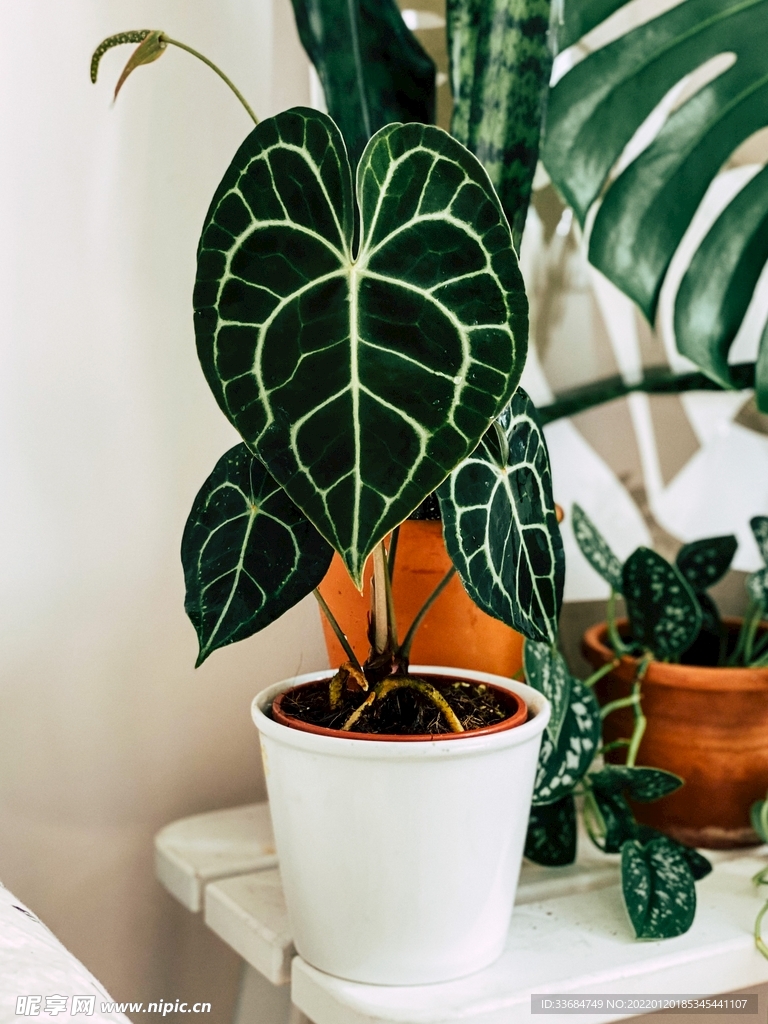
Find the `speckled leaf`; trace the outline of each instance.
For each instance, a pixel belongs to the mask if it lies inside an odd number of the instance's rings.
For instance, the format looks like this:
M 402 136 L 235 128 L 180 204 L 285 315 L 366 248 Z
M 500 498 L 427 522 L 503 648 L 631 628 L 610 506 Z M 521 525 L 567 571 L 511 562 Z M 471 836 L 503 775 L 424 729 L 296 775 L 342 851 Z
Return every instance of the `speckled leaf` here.
M 702 620 L 701 609 L 691 588 L 677 568 L 651 549 L 640 547 L 632 554 L 623 567 L 623 591 L 634 640 L 653 652 L 654 656 L 660 660 L 676 658 L 691 645 L 699 632 Z
M 198 666 L 215 650 L 258 632 L 310 593 L 323 580 L 334 552 L 244 444 L 239 444 L 226 453 L 219 461 L 195 499 L 184 532 L 181 551 L 186 585 L 186 610 L 196 630 L 200 646 Z
M 577 824 L 575 800 L 571 793 L 555 803 L 531 808 L 524 853 L 527 858 L 535 863 L 546 866 L 563 866 L 574 862 L 577 848 Z
M 298 506 L 341 555 L 354 581 L 359 584 L 367 556 L 471 451 L 512 396 L 526 358 L 527 304 L 508 225 L 484 170 L 472 155 L 440 129 L 416 124 L 390 125 L 374 135 L 357 169 L 356 205 L 344 143 L 332 119 L 312 109 L 296 108 L 261 123 L 242 144 L 213 199 L 200 241 L 195 302 L 198 351 L 206 377 L 223 411 Z
M 768 567 L 748 575 L 745 581 L 745 586 L 751 600 L 756 603 L 761 603 L 768 608 Z
M 575 786 L 588 770 L 595 756 L 601 732 L 600 712 L 594 694 L 578 680 L 572 679 L 571 700 L 556 746 L 546 732 L 542 740 L 533 799 L 534 807 L 556 802 L 572 791 Z
M 676 560 L 677 567 L 696 594 L 708 589 L 721 579 L 729 569 L 738 545 L 735 535 L 725 535 L 698 540 L 684 545 L 678 553 Z
M 712 872 L 712 863 L 695 849 L 684 845 L 666 836 L 667 840 L 671 842 L 685 860 L 691 870 L 694 881 L 698 881 Z M 642 846 L 664 834 L 660 831 L 652 827 L 638 824 L 636 828 L 636 837 Z
M 538 155 L 539 140 L 552 63 L 552 52 L 549 42 L 550 0 L 448 0 L 447 8 L 450 72 L 454 101 L 451 129 L 453 135 L 471 149 L 484 164 L 498 193 L 513 230 L 516 246 L 521 239 Z
M 353 162 L 357 161 L 370 137 L 387 123 L 416 121 L 433 124 L 435 117 L 435 64 L 406 26 L 395 0 L 292 0 L 298 32 L 305 49 L 316 68 L 323 87 L 328 112 L 340 128 Z
M 764 516 L 755 516 L 750 521 L 750 525 L 757 544 L 764 562 L 768 567 L 768 517 Z
M 555 643 L 564 579 L 564 557 L 561 537 L 555 513 L 548 451 L 532 402 L 521 388 L 498 419 L 507 452 L 502 450 L 495 427 L 489 430 L 474 452 L 461 463 L 438 490 L 447 550 L 469 595 L 479 607 L 529 638 L 551 644 Z
M 640 802 L 653 802 L 679 789 L 683 784 L 683 780 L 678 776 L 665 770 L 647 767 L 606 764 L 599 772 L 590 774 L 589 780 L 593 790 L 607 794 L 626 793 L 630 798 Z
M 685 933 L 690 927 L 695 916 L 696 898 L 694 879 L 689 865 L 676 846 L 664 836 L 653 840 L 644 847 L 638 841 L 627 841 L 622 848 L 622 889 L 625 904 L 637 938 L 648 939 L 670 938 Z
M 601 849 L 606 853 L 617 853 L 621 851 L 623 845 L 627 840 L 636 838 L 637 832 L 637 825 L 628 802 L 620 792 L 602 792 L 597 789 L 593 789 L 594 798 L 600 812 L 604 824 Z
M 572 509 L 572 523 L 575 538 L 582 553 L 596 571 L 609 585 L 614 592 L 618 594 L 622 593 L 623 586 L 622 575 L 622 565 L 590 518 L 578 504 L 573 504 Z
M 526 639 L 523 648 L 523 659 L 526 682 L 547 697 L 552 707 L 550 719 L 547 725 L 547 731 L 553 743 L 557 744 L 570 701 L 572 678 L 564 659 L 557 649 L 547 644 Z

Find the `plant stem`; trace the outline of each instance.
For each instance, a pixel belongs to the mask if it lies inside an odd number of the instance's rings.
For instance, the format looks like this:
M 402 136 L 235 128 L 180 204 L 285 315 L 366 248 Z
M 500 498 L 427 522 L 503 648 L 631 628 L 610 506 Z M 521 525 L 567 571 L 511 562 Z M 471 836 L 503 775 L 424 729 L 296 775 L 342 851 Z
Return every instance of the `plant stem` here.
M 382 653 L 386 648 L 389 635 L 387 582 L 386 554 L 382 541 L 375 548 L 373 552 L 373 579 L 372 583 L 374 638 L 374 649 L 376 653 Z
M 332 629 L 347 655 L 349 660 L 358 670 L 362 672 L 362 668 L 349 642 L 327 604 L 317 588 L 314 588 L 313 593 L 321 609 Z
M 620 658 L 615 658 L 614 660 L 606 664 L 596 671 L 581 683 L 586 687 L 591 688 L 602 678 L 620 665 Z
M 614 711 L 621 708 L 633 706 L 637 704 L 639 700 L 638 695 L 634 693 L 627 697 L 614 700 L 603 706 L 600 710 L 601 721 Z
M 597 848 L 604 852 L 604 844 L 599 840 L 604 840 L 606 831 L 606 825 L 591 788 L 587 788 L 584 794 L 584 800 L 582 814 L 583 822 L 590 839 Z
M 454 711 L 436 687 L 426 681 L 415 679 L 411 677 L 389 676 L 379 684 L 376 690 L 377 698 L 382 699 L 395 689 L 406 688 L 413 689 L 428 697 L 443 715 L 451 731 L 457 733 L 465 731 Z
M 163 33 L 160 38 L 163 43 L 175 46 L 191 54 L 201 61 L 214 71 L 226 84 L 238 99 L 253 121 L 255 125 L 259 125 L 259 121 L 251 107 L 237 88 L 221 69 L 217 67 L 214 63 L 202 54 L 191 47 L 177 40 L 171 38 Z
M 615 609 L 617 596 L 615 591 L 612 589 L 608 600 L 606 613 L 607 619 L 607 629 L 610 642 L 615 654 L 620 656 L 628 651 L 618 632 Z
M 400 658 L 407 662 L 410 656 L 410 652 L 415 635 L 424 618 L 431 607 L 451 580 L 456 571 L 454 566 L 452 566 L 425 602 L 413 621 L 406 635 L 404 640 L 397 653 Z
M 396 562 L 396 558 L 399 540 L 400 526 L 398 525 L 392 532 L 387 561 L 388 565 L 388 573 L 391 582 L 394 577 L 394 571 Z
M 598 755 L 603 755 L 607 752 L 622 747 L 630 747 L 630 740 L 626 739 L 618 739 L 601 747 L 597 752 Z
M 695 372 L 677 375 L 666 367 L 646 368 L 643 378 L 638 382 L 629 385 L 618 375 L 563 392 L 552 404 L 539 407 L 538 412 L 545 425 L 556 420 L 577 414 L 591 408 L 635 392 L 663 394 L 677 394 L 690 391 L 721 391 L 727 389 L 701 372 Z M 734 385 L 734 390 L 754 387 L 755 379 L 754 363 L 742 363 L 729 366 Z
M 762 921 L 764 916 L 768 910 L 768 902 L 766 902 L 761 909 L 757 916 L 754 927 L 754 935 L 755 945 L 759 952 L 768 960 L 768 949 L 762 937 L 761 930 Z
M 634 704 L 633 709 L 635 720 L 635 725 L 628 750 L 627 758 L 625 763 L 627 767 L 634 767 L 639 749 L 647 724 L 647 720 L 641 710 L 641 685 L 653 657 L 652 653 L 648 651 L 643 656 L 639 664 L 633 683 L 633 695 L 637 698 Z
M 750 632 L 752 622 L 757 611 L 758 617 L 761 613 L 761 608 L 759 604 L 751 600 L 744 617 L 735 648 L 727 662 L 727 666 L 735 666 L 739 664 L 739 661 L 745 648 L 748 636 Z
M 374 700 L 376 696 L 376 692 L 372 691 L 366 698 L 349 716 L 341 727 L 342 731 L 349 731 L 359 719 L 365 710 Z

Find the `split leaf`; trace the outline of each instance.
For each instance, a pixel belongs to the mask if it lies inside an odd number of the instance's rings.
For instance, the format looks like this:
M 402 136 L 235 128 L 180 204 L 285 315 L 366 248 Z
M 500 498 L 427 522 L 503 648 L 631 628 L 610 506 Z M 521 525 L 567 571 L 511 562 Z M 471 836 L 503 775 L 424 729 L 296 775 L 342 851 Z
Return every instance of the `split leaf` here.
M 266 627 L 308 594 L 320 583 L 329 567 L 333 550 L 244 444 L 239 444 L 224 454 L 195 498 L 182 538 L 182 557 L 186 587 L 186 610 L 196 630 L 200 645 L 199 666 L 214 650 L 247 637 Z

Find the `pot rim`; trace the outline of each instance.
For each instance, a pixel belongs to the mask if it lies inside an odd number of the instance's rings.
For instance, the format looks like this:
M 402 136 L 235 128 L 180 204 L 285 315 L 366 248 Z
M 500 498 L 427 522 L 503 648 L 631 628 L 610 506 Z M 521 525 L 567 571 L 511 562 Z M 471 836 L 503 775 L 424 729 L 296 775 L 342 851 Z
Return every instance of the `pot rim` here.
M 515 727 L 481 734 L 481 730 L 474 730 L 454 736 L 459 742 L 442 743 L 438 740 L 448 734 L 403 743 L 379 736 L 362 742 L 338 731 L 332 731 L 327 735 L 288 727 L 273 720 L 266 712 L 278 694 L 303 683 L 329 679 L 329 669 L 297 676 L 272 685 L 257 694 L 252 703 L 252 718 L 263 738 L 269 738 L 283 744 L 308 751 L 338 756 L 368 759 L 422 760 L 426 758 L 477 755 L 492 749 L 520 745 L 539 737 L 549 720 L 551 708 L 545 696 L 526 684 L 480 671 L 440 666 L 423 666 L 413 665 L 411 669 L 415 675 L 440 676 L 495 685 L 521 697 L 528 710 L 528 720 Z
M 718 691 L 765 691 L 768 687 L 768 667 L 759 668 L 730 666 L 704 666 L 675 664 L 652 660 L 649 665 L 644 682 L 679 689 L 692 689 Z M 607 644 L 607 623 L 603 621 L 592 626 L 583 633 L 582 650 L 592 652 L 605 664 L 613 660 L 615 656 L 613 651 Z M 639 659 L 624 654 L 615 672 L 625 674 L 633 674 Z M 743 619 L 732 616 L 723 616 L 723 622 L 730 626 L 740 626 Z M 617 619 L 618 628 L 627 623 L 628 618 Z
M 528 708 L 524 699 L 515 692 L 492 683 L 483 684 L 491 689 L 512 696 L 516 705 L 516 710 L 503 720 L 488 726 L 476 728 L 463 733 L 417 734 L 400 734 L 352 732 L 344 734 L 342 730 L 313 724 L 286 714 L 279 705 L 282 698 L 290 691 L 313 685 L 313 682 L 306 682 L 283 691 L 274 698 L 272 705 L 272 716 L 279 723 L 286 726 L 315 734 L 333 736 L 345 735 L 354 740 L 396 742 L 411 742 L 457 740 L 467 735 L 480 736 L 516 728 L 527 720 Z

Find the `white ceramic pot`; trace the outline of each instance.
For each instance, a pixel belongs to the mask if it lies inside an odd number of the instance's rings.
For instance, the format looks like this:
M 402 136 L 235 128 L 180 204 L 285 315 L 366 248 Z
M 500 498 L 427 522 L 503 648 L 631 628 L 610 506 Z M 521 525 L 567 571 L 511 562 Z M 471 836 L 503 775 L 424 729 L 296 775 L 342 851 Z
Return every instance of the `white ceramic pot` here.
M 501 954 L 507 934 L 521 864 L 541 737 L 551 712 L 543 695 L 526 685 L 481 672 L 448 668 L 413 666 L 413 674 L 445 676 L 498 685 L 523 696 L 529 708 L 529 721 L 509 730 L 473 737 L 471 732 L 454 739 L 395 742 L 320 735 L 283 726 L 264 714 L 278 693 L 300 683 L 328 678 L 328 671 L 304 675 L 269 687 L 253 699 L 253 718 L 259 730 L 279 864 L 294 941 L 299 954 L 312 966 L 341 978 L 373 984 L 419 984 L 450 980 L 484 968 Z

